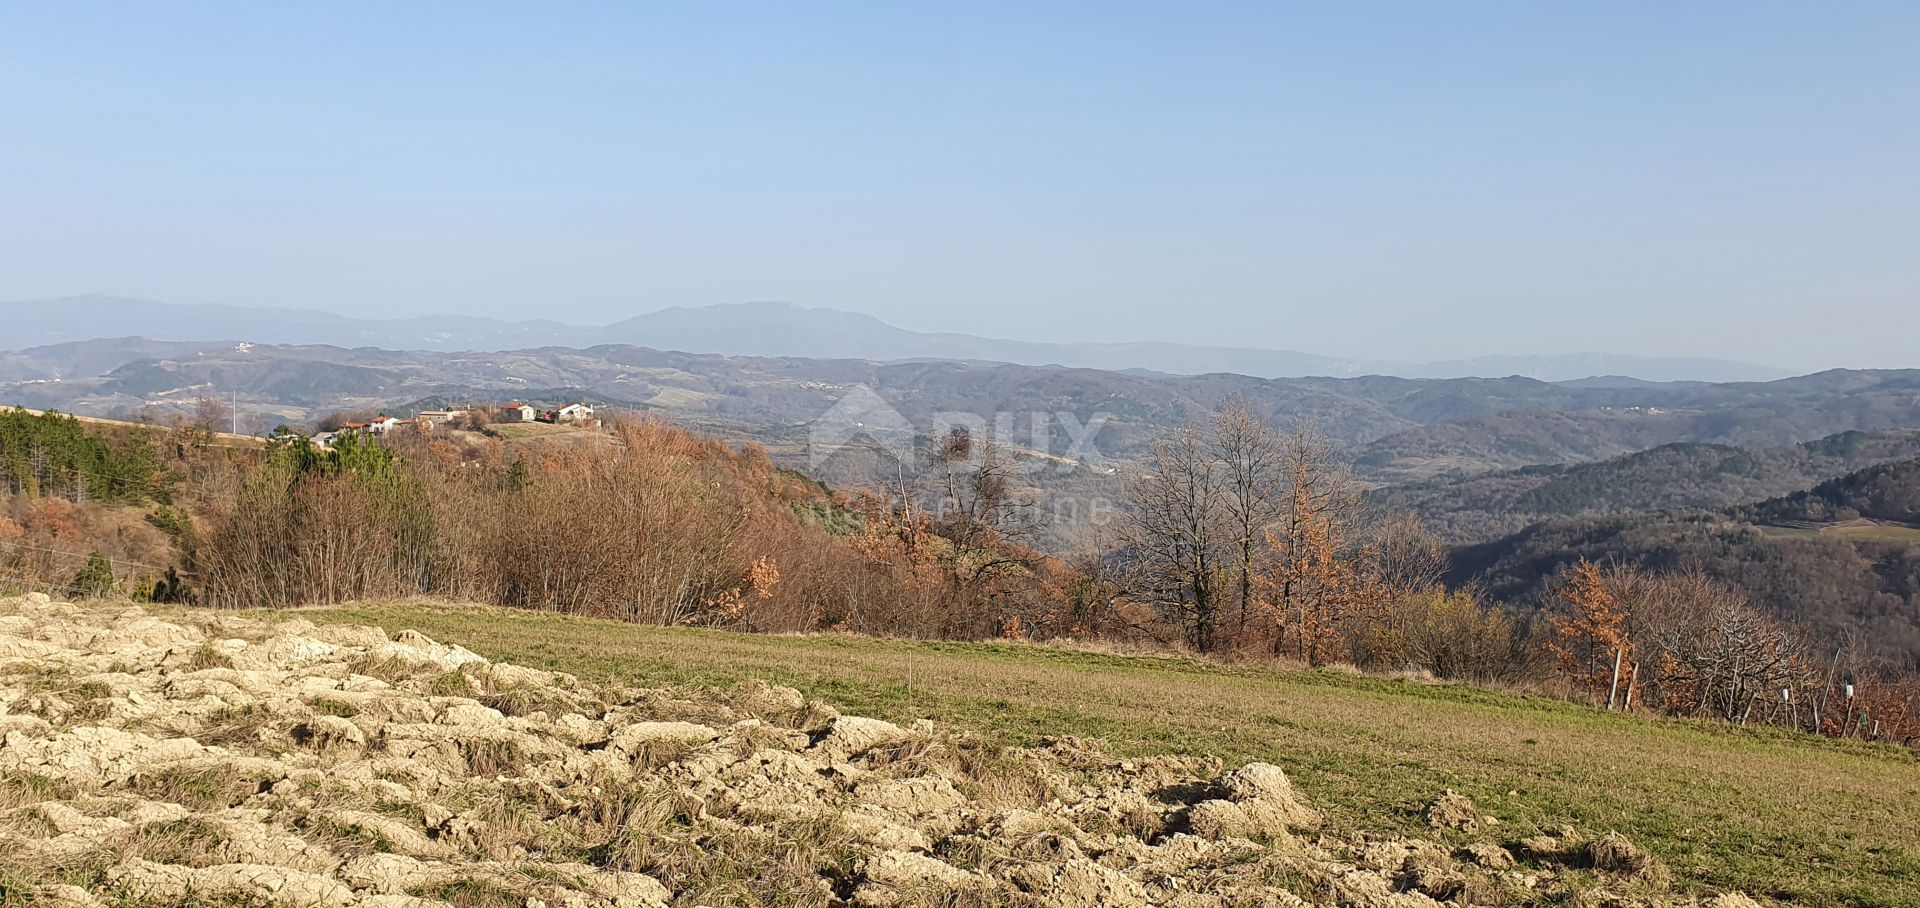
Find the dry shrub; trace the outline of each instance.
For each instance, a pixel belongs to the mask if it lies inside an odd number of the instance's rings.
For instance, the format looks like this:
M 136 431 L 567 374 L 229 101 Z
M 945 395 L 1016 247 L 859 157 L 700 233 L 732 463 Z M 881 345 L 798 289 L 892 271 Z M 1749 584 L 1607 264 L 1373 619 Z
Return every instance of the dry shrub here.
M 833 630 L 948 638 L 990 638 L 1011 627 L 1036 636 L 1089 632 L 1087 595 L 1073 572 L 974 523 L 939 523 L 874 498 L 829 500 L 819 485 L 774 468 L 762 449 L 731 450 L 723 443 L 656 420 L 615 423 L 604 439 L 538 449 L 509 463 L 494 440 L 455 444 L 440 437 L 390 433 L 380 446 L 318 453 L 290 441 L 206 503 L 207 525 L 193 552 L 208 603 L 225 606 L 285 606 L 421 594 L 633 621 L 781 632 Z
M 138 829 L 127 846 L 125 855 L 159 863 L 193 866 L 205 866 L 218 847 L 226 841 L 227 836 L 220 826 L 204 817 L 186 817 L 176 820 L 150 823 Z
M 116 587 L 130 592 L 139 581 L 157 579 L 176 558 L 169 537 L 147 521 L 145 506 L 125 503 L 76 502 L 58 497 L 34 497 L 18 494 L 0 500 L 0 582 L 53 588 L 56 592 L 68 592 L 92 555 L 98 555 L 111 566 Z
M 475 877 L 415 888 L 409 894 L 417 897 L 441 901 L 459 908 L 520 908 L 525 902 L 522 895 L 494 880 Z
M 187 764 L 167 767 L 150 774 L 136 776 L 127 783 L 127 790 L 152 800 L 175 803 L 200 811 L 219 811 L 238 804 L 259 790 L 259 780 L 235 774 L 231 767 L 217 764 L 197 765 Z
M 270 705 L 256 701 L 240 705 L 222 707 L 211 714 L 193 737 L 203 745 L 218 746 L 256 743 L 261 740 L 264 731 L 278 719 L 276 712 Z
M 469 774 L 480 777 L 485 777 L 509 774 L 523 762 L 525 755 L 515 741 L 505 738 L 469 738 L 461 741 L 461 752 L 467 764 Z

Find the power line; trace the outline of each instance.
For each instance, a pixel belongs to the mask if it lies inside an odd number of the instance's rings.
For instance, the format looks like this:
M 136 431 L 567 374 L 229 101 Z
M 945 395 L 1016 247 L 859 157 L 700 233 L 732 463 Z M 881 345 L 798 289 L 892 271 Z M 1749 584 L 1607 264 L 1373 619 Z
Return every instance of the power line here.
M 92 596 L 98 595 L 98 591 L 60 583 L 30 578 L 21 575 L 5 574 L 0 574 L 0 585 L 10 581 L 32 588 L 44 588 L 50 590 L 56 590 L 77 595 Z
M 0 541 L 0 546 L 20 550 L 27 550 L 55 554 L 68 555 L 80 558 L 89 558 L 99 553 L 59 549 L 14 542 Z M 122 559 L 117 559 L 102 555 L 103 559 L 114 565 L 122 565 L 147 568 L 159 571 L 171 569 L 184 576 L 192 576 L 191 572 L 180 571 L 177 567 L 170 565 L 157 565 Z

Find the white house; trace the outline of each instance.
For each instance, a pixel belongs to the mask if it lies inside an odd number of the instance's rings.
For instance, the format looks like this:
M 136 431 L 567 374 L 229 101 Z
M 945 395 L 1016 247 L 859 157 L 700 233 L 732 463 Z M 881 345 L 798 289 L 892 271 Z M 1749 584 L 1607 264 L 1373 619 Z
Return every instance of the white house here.
M 509 421 L 516 420 L 524 422 L 530 422 L 535 420 L 537 413 L 535 408 L 523 402 L 512 402 L 504 405 L 500 411 L 503 418 Z
M 380 415 L 366 424 L 366 429 L 374 434 L 383 434 L 399 425 L 401 421 L 395 417 Z
M 556 412 L 559 421 L 586 421 L 593 418 L 594 410 L 592 406 L 582 403 L 574 403 L 561 408 Z

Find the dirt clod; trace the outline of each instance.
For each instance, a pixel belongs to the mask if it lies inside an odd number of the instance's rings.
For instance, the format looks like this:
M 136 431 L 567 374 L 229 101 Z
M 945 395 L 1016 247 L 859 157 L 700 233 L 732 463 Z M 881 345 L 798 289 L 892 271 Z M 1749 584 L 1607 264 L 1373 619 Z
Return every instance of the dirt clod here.
M 1610 832 L 1595 839 L 1588 844 L 1588 856 L 1594 869 L 1606 872 L 1634 876 L 1655 876 L 1660 869 L 1657 860 L 1618 832 Z
M 1427 809 L 1428 824 L 1436 829 L 1450 829 L 1471 835 L 1482 827 L 1481 817 L 1472 800 L 1449 789 L 1432 802 Z

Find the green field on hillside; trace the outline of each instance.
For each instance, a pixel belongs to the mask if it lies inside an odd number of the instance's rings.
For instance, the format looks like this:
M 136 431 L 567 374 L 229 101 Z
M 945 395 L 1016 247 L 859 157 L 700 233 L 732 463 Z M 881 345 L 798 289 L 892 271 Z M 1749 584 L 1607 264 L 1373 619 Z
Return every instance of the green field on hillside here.
M 369 623 L 394 631 L 409 627 L 492 658 L 626 683 L 720 685 L 755 677 L 793 686 L 852 712 L 897 720 L 933 717 L 1012 744 L 1064 733 L 1097 738 L 1121 753 L 1176 752 L 1217 756 L 1231 765 L 1258 759 L 1284 766 L 1307 797 L 1341 829 L 1438 835 L 1423 823 L 1423 806 L 1446 788 L 1466 794 L 1503 821 L 1502 836 L 1512 841 L 1562 822 L 1593 834 L 1616 829 L 1661 855 L 1687 887 L 1740 888 L 1757 896 L 1808 905 L 1920 906 L 1920 758 L 1898 747 L 1814 739 L 1780 732 L 1610 714 L 1545 698 L 1496 693 L 1463 686 L 1368 678 L 1337 671 L 1290 671 L 1229 666 L 1182 658 L 1110 655 L 1025 645 L 917 642 L 834 636 L 781 637 L 623 624 L 485 607 L 404 603 L 307 610 L 300 615 L 320 623 Z
M 1920 544 L 1920 527 L 1884 521 L 1858 519 L 1840 523 L 1809 526 L 1782 526 L 1762 525 L 1759 530 L 1766 535 L 1785 537 L 1839 539 L 1858 542 L 1870 542 L 1907 545 Z

